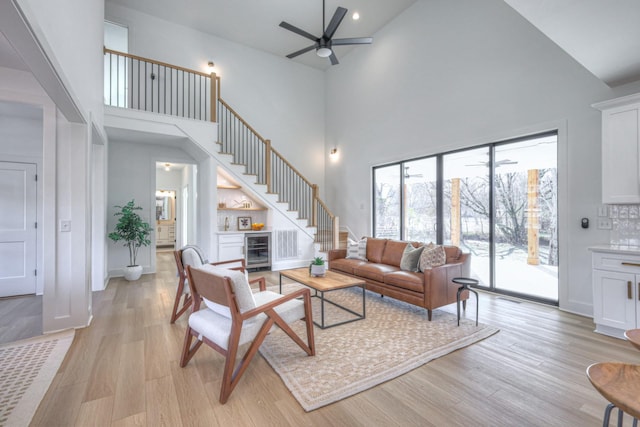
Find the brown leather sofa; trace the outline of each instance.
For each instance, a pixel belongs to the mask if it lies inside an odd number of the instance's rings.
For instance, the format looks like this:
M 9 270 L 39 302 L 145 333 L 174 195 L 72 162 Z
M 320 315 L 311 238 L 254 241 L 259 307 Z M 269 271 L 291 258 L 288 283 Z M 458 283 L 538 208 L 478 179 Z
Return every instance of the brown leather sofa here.
M 387 239 L 373 238 L 367 238 L 366 261 L 355 259 L 346 259 L 346 249 L 339 249 L 331 250 L 328 255 L 329 270 L 360 278 L 365 280 L 367 289 L 374 292 L 425 308 L 428 312 L 428 319 L 432 320 L 432 310 L 456 302 L 456 296 L 459 285 L 454 284 L 451 280 L 456 277 L 469 277 L 470 267 L 470 254 L 464 253 L 456 246 L 444 246 L 446 254 L 446 264 L 421 272 L 404 271 L 400 269 L 400 264 L 404 250 L 408 242 Z M 464 291 L 461 296 L 461 301 L 466 301 L 469 292 Z M 418 247 L 421 243 L 411 242 L 414 247 Z

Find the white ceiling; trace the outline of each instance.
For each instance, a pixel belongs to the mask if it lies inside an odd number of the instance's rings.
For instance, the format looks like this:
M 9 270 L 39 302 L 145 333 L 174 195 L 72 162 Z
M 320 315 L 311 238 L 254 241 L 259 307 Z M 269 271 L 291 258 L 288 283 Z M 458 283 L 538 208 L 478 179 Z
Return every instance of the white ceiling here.
M 191 0 L 186 8 L 184 2 L 172 0 L 106 0 L 107 3 L 117 4 L 207 33 L 283 57 L 291 53 L 311 45 L 312 41 L 278 26 L 280 22 L 285 21 L 318 37 L 322 34 L 322 0 Z M 400 13 L 413 4 L 417 0 L 325 0 L 325 27 L 339 6 L 346 8 L 348 12 L 335 34 L 333 38 L 367 37 L 372 35 Z M 314 51 L 310 51 L 292 60 L 320 69 L 327 69 L 330 65 L 329 58 L 318 58 Z M 369 46 L 336 46 L 335 50 L 338 60 L 353 48 L 365 49 Z M 351 17 L 354 11 L 359 11 L 361 18 L 355 22 Z
M 612 87 L 640 79 L 640 0 L 503 0 L 517 11 L 594 75 Z
M 640 79 L 640 0 L 503 0 L 507 3 L 597 77 L 609 85 L 614 86 Z M 118 4 L 261 50 L 283 57 L 290 53 L 310 45 L 311 41 L 277 26 L 284 20 L 315 35 L 320 35 L 322 24 L 322 2 L 318 0 L 190 0 L 186 8 L 185 3 L 173 0 L 106 0 L 107 3 Z M 330 20 L 338 5 L 350 10 L 335 34 L 337 38 L 368 36 L 373 35 L 375 44 L 375 33 L 396 16 L 417 1 L 429 0 L 326 0 L 326 23 Z M 25 70 L 25 65 L 0 31 L 0 66 Z M 321 69 L 329 68 L 329 59 L 317 57 L 312 50 L 292 60 Z M 371 46 L 339 46 L 335 48 L 339 59 L 351 49 L 367 49 Z M 361 14 L 360 21 L 353 21 L 350 17 L 355 10 Z

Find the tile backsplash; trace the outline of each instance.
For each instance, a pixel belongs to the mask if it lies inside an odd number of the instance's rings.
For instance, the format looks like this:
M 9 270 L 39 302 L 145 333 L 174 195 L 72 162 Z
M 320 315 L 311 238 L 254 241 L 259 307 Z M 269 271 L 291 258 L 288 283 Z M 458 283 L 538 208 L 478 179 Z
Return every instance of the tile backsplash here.
M 610 244 L 619 245 L 640 246 L 640 205 L 625 204 L 623 205 L 608 205 L 608 216 L 611 220 L 612 224 L 612 228 L 610 231 Z

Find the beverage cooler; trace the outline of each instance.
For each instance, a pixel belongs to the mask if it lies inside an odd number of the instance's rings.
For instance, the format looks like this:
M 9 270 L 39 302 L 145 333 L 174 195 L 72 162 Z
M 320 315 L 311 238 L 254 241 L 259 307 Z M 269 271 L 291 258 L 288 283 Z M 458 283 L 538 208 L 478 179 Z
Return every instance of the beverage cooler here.
M 271 266 L 271 255 L 270 248 L 271 238 L 271 233 L 265 232 L 267 233 L 245 233 L 246 263 L 246 267 L 249 269 L 269 269 Z

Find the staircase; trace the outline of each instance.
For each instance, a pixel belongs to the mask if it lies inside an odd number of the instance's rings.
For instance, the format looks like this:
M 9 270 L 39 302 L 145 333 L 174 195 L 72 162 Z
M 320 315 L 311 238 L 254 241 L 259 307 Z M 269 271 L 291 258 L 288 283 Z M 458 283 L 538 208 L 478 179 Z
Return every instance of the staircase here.
M 106 104 L 118 107 L 123 107 L 205 121 L 217 122 L 219 154 L 231 157 L 230 167 L 244 167 L 243 174 L 255 177 L 255 184 L 267 186 L 263 196 L 266 200 L 275 194 L 277 204 L 285 204 L 286 208 L 278 208 L 284 212 L 296 212 L 298 220 L 304 221 L 307 228 L 315 228 L 313 235 L 317 251 L 327 252 L 331 249 L 340 247 L 339 220 L 318 196 L 318 186 L 310 182 L 278 152 L 272 146 L 271 141 L 263 137 L 250 126 L 230 105 L 220 98 L 220 78 L 214 73 L 208 74 L 104 48 L 107 75 L 105 80 L 109 96 Z M 126 80 L 129 84 L 128 91 L 123 88 Z

